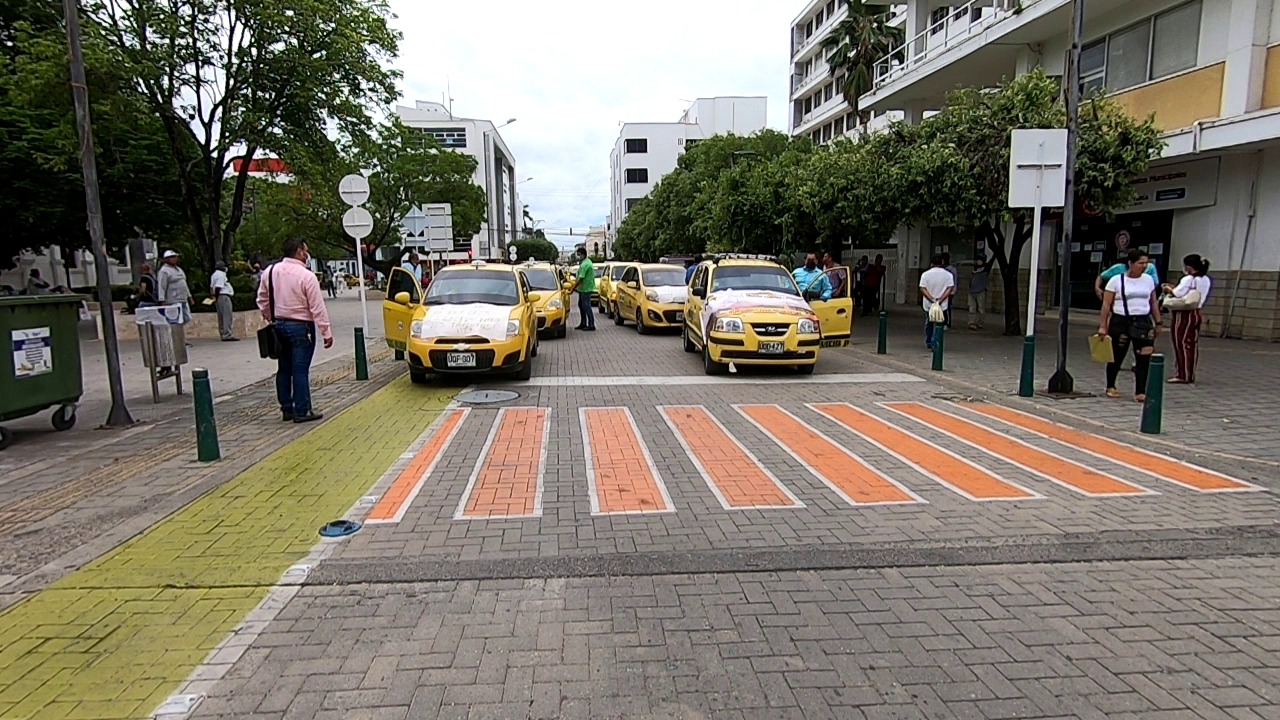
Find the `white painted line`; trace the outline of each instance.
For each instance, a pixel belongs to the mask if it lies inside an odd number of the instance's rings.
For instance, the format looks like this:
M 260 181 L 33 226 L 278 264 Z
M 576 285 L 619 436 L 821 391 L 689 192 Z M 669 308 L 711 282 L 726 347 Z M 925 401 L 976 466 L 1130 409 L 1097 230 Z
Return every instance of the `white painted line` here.
M 819 430 L 808 424 L 783 407 L 774 405 L 733 404 L 733 408 L 762 433 L 798 462 L 812 475 L 824 484 L 851 506 L 860 507 L 913 504 L 929 504 L 926 500 L 910 489 L 892 478 L 874 469 L 872 465 Z M 869 503 L 858 502 L 848 495 L 821 472 L 812 466 L 783 441 L 745 412 L 744 408 L 753 406 L 774 408 L 789 416 L 798 423 L 880 478 L 895 486 L 914 499 L 902 501 L 889 501 Z
M 1029 466 L 990 450 L 977 443 L 959 436 L 951 432 L 933 426 L 893 407 L 892 403 L 880 402 L 878 406 L 902 416 L 913 422 L 940 433 L 982 452 L 1074 492 L 1088 497 L 1101 498 L 1159 495 L 1160 493 L 1106 472 L 1100 469 L 1091 467 L 1063 458 L 1058 458 L 1066 463 L 1095 472 L 1119 483 L 1137 488 L 1141 492 L 1105 493 L 1094 493 L 1075 486 Z M 1013 442 L 1039 452 L 1049 454 L 1047 451 L 1019 439 L 958 417 L 959 420 L 1000 435 Z
M 1004 425 L 1024 431 L 1097 458 L 1141 473 L 1147 476 L 1172 483 L 1202 493 L 1267 492 L 1268 488 L 1171 457 L 1152 452 L 1137 446 L 1125 444 L 1128 450 L 1159 460 L 1186 466 L 1197 471 L 1245 486 L 1236 488 L 1202 489 L 1176 479 L 1159 474 L 1145 468 L 1057 439 L 1033 429 L 1012 423 L 1004 419 L 967 408 L 964 404 L 948 401 L 952 406 L 981 417 L 998 421 Z M 1001 406 L 1004 410 L 1078 433 L 1089 434 L 1082 430 L 1012 408 Z
M 658 471 L 648 448 L 641 435 L 637 424 L 629 408 L 623 407 L 579 407 L 579 417 L 585 454 L 585 462 L 587 474 L 591 514 L 596 516 L 657 514 L 674 512 L 674 507 L 667 488 Z M 603 512 L 600 509 L 596 481 L 596 471 L 590 439 L 587 416 L 590 411 L 621 410 L 627 417 L 631 431 L 644 457 L 654 482 L 664 502 L 665 507 L 651 510 L 634 510 Z
M 441 413 L 415 441 L 380 482 L 393 483 L 406 468 L 421 449 L 430 442 L 444 421 L 454 413 L 461 413 L 459 420 L 443 440 L 443 448 L 415 482 L 405 500 L 394 515 L 387 519 L 367 519 L 364 523 L 369 525 L 392 524 L 401 522 L 428 479 L 444 456 L 455 437 L 466 422 L 471 411 L 470 407 L 459 407 L 454 401 Z M 357 505 L 364 506 L 364 497 Z M 378 496 L 366 496 L 375 498 L 375 504 Z
M 994 471 L 981 467 L 965 458 L 897 425 L 881 419 L 847 403 L 839 404 L 873 421 L 882 423 L 910 435 L 916 440 L 981 473 L 986 474 L 1005 484 L 1027 493 L 1027 497 L 1013 497 L 979 498 L 919 465 L 905 456 L 874 439 L 840 419 L 817 407 L 825 403 L 807 403 L 806 407 L 834 422 L 928 478 L 964 497 L 975 502 L 1007 502 L 1037 499 L 1046 499 L 1044 495 L 1002 476 Z
M 657 408 L 669 428 L 714 495 L 725 510 L 797 509 L 805 507 L 804 503 L 783 483 L 743 444 L 724 426 L 716 416 L 703 406 L 693 405 L 664 405 Z M 688 444 L 667 411 L 678 409 L 701 409 L 711 421 L 718 426 L 728 439 L 767 476 L 778 489 L 791 500 L 791 504 L 783 505 L 755 505 L 735 507 L 731 506 L 702 463 Z
M 809 376 L 752 374 L 744 376 L 740 373 L 734 376 L 683 375 L 667 376 L 553 376 L 535 377 L 529 381 L 520 383 L 519 387 L 678 386 L 691 386 L 789 384 L 810 385 L 911 383 L 926 382 L 923 378 L 903 373 L 817 374 Z
M 499 409 L 498 413 L 482 448 L 481 453 L 471 474 L 458 507 L 453 517 L 455 521 L 471 521 L 526 519 L 542 516 L 542 499 L 547 452 L 550 428 L 550 409 L 540 407 L 514 406 Z M 490 453 L 497 433 L 507 413 L 513 410 L 539 410 L 545 415 L 541 440 L 539 468 L 536 483 L 533 512 L 529 514 L 479 516 L 469 517 L 464 514 L 471 495 Z

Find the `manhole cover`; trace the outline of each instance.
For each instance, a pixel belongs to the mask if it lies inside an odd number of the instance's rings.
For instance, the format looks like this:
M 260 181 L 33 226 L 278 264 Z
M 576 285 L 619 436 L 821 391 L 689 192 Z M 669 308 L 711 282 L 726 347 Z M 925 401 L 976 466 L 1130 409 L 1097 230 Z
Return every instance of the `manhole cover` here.
M 459 394 L 455 399 L 459 402 L 471 404 L 491 404 L 511 401 L 519 398 L 519 393 L 511 391 L 484 390 L 482 391 L 472 391 Z

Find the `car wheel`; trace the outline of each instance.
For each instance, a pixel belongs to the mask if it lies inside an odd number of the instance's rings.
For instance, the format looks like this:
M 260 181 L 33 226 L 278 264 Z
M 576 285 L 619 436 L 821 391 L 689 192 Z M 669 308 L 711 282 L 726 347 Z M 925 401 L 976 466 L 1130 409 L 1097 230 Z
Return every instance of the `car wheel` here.
M 649 329 L 644 325 L 643 316 L 640 309 L 637 308 L 635 322 L 636 320 L 636 328 L 639 334 L 646 335 L 649 333 Z
M 417 370 L 410 367 L 409 374 L 410 379 L 413 384 L 427 384 L 428 380 L 427 373 L 423 370 Z
M 559 339 L 563 339 L 567 337 L 568 328 L 567 320 L 556 329 L 554 337 Z
M 514 374 L 515 379 L 519 381 L 529 381 L 532 377 L 532 360 L 528 359 Z
M 797 369 L 798 373 L 802 375 L 812 375 L 816 368 L 816 362 L 814 363 L 799 365 L 798 364 Z
M 689 335 L 688 325 L 684 325 L 682 329 L 682 336 L 683 348 L 685 352 L 690 353 L 697 352 L 697 348 L 692 341 Z
M 623 326 L 625 323 L 625 321 L 621 311 L 614 314 L 614 321 L 615 325 L 619 326 Z
M 710 375 L 721 375 L 726 373 L 728 369 L 727 365 L 713 361 L 708 346 L 704 344 L 702 354 L 705 374 Z
M 539 350 L 539 342 L 535 339 L 533 343 L 532 348 L 529 355 L 530 358 L 534 358 L 538 356 Z

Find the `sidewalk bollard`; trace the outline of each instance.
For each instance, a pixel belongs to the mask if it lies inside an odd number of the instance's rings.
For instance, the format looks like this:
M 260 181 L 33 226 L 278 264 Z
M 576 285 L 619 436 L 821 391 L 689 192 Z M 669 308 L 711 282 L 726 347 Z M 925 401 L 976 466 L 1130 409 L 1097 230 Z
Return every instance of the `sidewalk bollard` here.
M 1024 338 L 1019 390 L 1019 397 L 1034 397 L 1035 339 L 1034 335 L 1029 335 Z
M 212 462 L 220 459 L 220 450 L 214 410 L 212 393 L 207 368 L 192 368 L 194 406 L 197 438 L 198 461 L 203 462 Z
M 888 311 L 881 311 L 879 314 L 879 323 L 877 349 L 877 354 L 883 355 L 887 353 Z
M 945 334 L 945 324 L 939 324 L 935 326 L 932 371 L 943 371 L 944 340 Z
M 364 330 L 360 327 L 354 328 L 355 338 L 356 379 L 360 381 L 368 380 L 368 372 L 366 350 L 364 338 Z
M 1146 386 L 1146 399 L 1143 405 L 1140 430 L 1145 434 L 1160 434 L 1162 430 L 1162 411 L 1165 376 L 1164 356 L 1160 354 L 1153 354 L 1151 358 L 1149 373 Z

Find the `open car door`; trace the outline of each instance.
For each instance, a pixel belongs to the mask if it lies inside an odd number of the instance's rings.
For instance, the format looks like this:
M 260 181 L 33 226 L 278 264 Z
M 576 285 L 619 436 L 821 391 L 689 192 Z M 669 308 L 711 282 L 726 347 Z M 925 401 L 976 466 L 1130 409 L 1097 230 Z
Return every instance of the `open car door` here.
M 395 267 L 388 277 L 386 293 L 383 305 L 384 337 L 389 348 L 403 351 L 407 349 L 407 342 L 412 320 L 421 302 L 422 291 L 419 283 L 414 275 L 403 268 Z
M 852 276 L 848 267 L 843 266 L 831 268 L 804 289 L 806 299 L 810 297 L 810 292 L 818 290 L 824 279 L 832 290 L 830 299 L 824 300 L 819 297 L 809 300 L 810 305 L 819 318 L 822 336 L 821 347 L 845 347 L 850 344 L 854 313 L 854 303 L 851 295 L 850 280 Z

